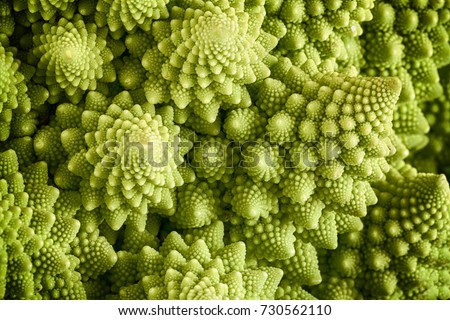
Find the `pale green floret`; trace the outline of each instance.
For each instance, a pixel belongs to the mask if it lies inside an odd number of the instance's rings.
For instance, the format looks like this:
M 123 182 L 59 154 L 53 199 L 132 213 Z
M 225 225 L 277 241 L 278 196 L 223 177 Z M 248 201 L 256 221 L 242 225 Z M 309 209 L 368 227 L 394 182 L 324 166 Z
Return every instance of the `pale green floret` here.
M 270 213 L 276 213 L 278 210 L 278 199 L 266 186 L 265 188 L 263 181 L 255 182 L 243 176 L 237 176 L 235 182 L 235 183 L 231 191 L 232 195 L 231 204 L 235 213 L 240 216 L 246 219 L 256 221 L 261 217 L 266 219 Z
M 48 174 L 48 168 L 46 162 L 38 162 L 34 164 L 27 167 L 22 173 L 24 177 L 25 185 L 25 190 L 29 195 L 28 206 L 36 210 L 49 211 L 53 211 L 53 205 L 56 200 L 60 194 L 60 192 L 57 188 L 50 186 L 46 185 L 49 179 Z M 36 218 L 36 222 L 40 217 L 34 215 L 33 219 Z
M 151 46 L 151 42 L 152 40 L 151 35 L 143 31 L 138 30 L 134 33 L 128 34 L 125 39 L 125 45 L 131 55 L 137 57 L 141 58 L 141 63 L 143 67 L 148 68 L 151 63 L 148 63 L 151 61 L 146 61 L 143 57 L 147 49 L 147 48 Z
M 403 164 L 396 168 L 391 168 L 385 180 L 374 183 L 375 191 L 379 201 L 374 205 L 369 207 L 367 216 L 363 218 L 364 228 L 361 232 L 350 234 L 345 238 L 340 238 L 340 244 L 337 250 L 329 255 L 328 262 L 324 262 L 323 268 L 330 268 L 340 278 L 357 284 L 355 288 L 365 297 L 380 299 L 447 299 L 449 281 L 442 276 L 442 264 L 447 265 L 449 256 L 448 251 L 444 253 L 441 248 L 448 242 L 449 197 L 450 191 L 446 179 L 441 175 L 419 173 L 411 167 Z M 326 298 L 325 291 L 318 295 L 322 298 Z
M 129 32 L 135 30 L 138 26 L 145 31 L 150 31 L 152 22 L 154 20 L 164 19 L 168 18 L 169 14 L 166 6 L 169 0 L 153 0 L 149 1 L 139 0 L 102 0 L 97 3 L 96 23 L 101 26 L 105 25 L 105 21 L 113 35 L 117 34 L 121 34 L 125 31 Z
M 0 27 L 1 33 L 2 33 L 9 37 L 14 33 L 15 24 L 14 19 L 11 13 L 10 7 L 6 2 L 2 2 L 0 5 Z
M 286 176 L 284 178 L 281 183 L 283 195 L 289 198 L 294 202 L 300 203 L 302 204 L 309 200 L 314 192 L 316 186 L 314 172 L 302 172 L 298 170 L 293 170 Z
M 107 241 L 105 237 L 99 235 L 99 231 L 97 230 L 91 233 L 83 231 L 79 232 L 77 236 L 71 244 L 71 253 L 79 259 L 80 261 L 77 271 L 81 274 L 83 281 L 87 281 L 89 279 L 95 279 L 113 267 L 116 263 L 118 259 L 117 255 L 113 247 Z
M 320 285 L 315 288 L 312 293 L 320 299 L 343 300 L 357 300 L 362 299 L 362 296 L 355 286 L 355 282 L 351 279 L 344 279 L 337 277 L 331 276 L 323 281 Z
M 197 116 L 211 123 L 215 121 L 222 104 L 240 107 L 248 107 L 251 103 L 250 96 L 245 85 L 266 78 L 270 72 L 263 60 L 277 44 L 277 38 L 259 29 L 264 18 L 264 8 L 258 4 L 245 4 L 241 1 L 230 3 L 225 1 L 207 2 L 200 1 L 172 8 L 171 13 L 175 18 L 171 22 L 161 21 L 153 24 L 152 31 L 157 42 L 157 47 L 162 56 L 151 47 L 143 61 L 143 65 L 152 74 L 150 83 L 146 87 L 147 98 L 153 103 L 163 102 L 170 95 L 177 107 L 183 109 L 189 106 Z M 157 61 L 161 66 L 162 77 L 167 81 L 162 83 L 159 74 L 159 68 L 154 68 L 154 64 L 148 61 Z
M 288 96 L 289 98 L 290 91 L 283 82 L 272 78 L 267 78 L 269 79 L 264 80 L 261 85 L 258 89 L 258 94 L 255 103 L 258 107 L 270 117 L 271 117 L 284 107 L 282 106 L 286 103 Z
M 277 260 L 270 264 L 283 270 L 285 275 L 283 279 L 287 281 L 292 285 L 301 285 L 312 286 L 321 283 L 322 279 L 319 268 L 317 252 L 313 244 L 309 243 L 304 243 L 300 240 L 295 240 L 293 255 L 287 259 Z
M 13 149 L 0 154 L 0 175 L 2 188 L 1 192 L 3 198 L 0 213 L 0 255 L 6 268 L 0 268 L 4 280 L 0 282 L 0 293 L 2 298 L 13 299 L 85 299 L 86 295 L 81 282 L 81 275 L 75 270 L 80 262 L 70 254 L 70 244 L 75 239 L 81 224 L 73 217 L 79 205 L 79 199 L 76 193 L 62 193 L 57 189 L 48 185 L 48 171 L 45 162 L 38 162 L 22 170 L 22 174 L 18 172 L 19 166 L 18 159 Z
M 112 101 L 118 104 L 111 104 L 102 115 L 94 110 L 85 110 L 81 116 L 85 134 L 86 146 L 78 147 L 77 132 L 71 129 L 64 130 L 61 136 L 67 151 L 74 150 L 73 146 L 74 142 L 79 149 L 76 153 L 70 152 L 72 156 L 68 163 L 69 171 L 82 178 L 80 191 L 84 208 L 90 211 L 102 205 L 101 210 L 107 222 L 114 230 L 118 230 L 124 223 L 134 225 L 137 229 L 142 231 L 145 226 L 147 206 L 163 209 L 171 209 L 174 205 L 172 198 L 172 189 L 183 184 L 183 178 L 176 168 L 184 162 L 182 149 L 176 148 L 176 137 L 179 132 L 179 127 L 169 122 L 163 124 L 161 115 L 155 115 L 152 106 L 144 105 L 132 105 L 133 101 L 129 93 L 123 92 Z
M 278 148 L 271 147 L 269 143 L 261 142 L 255 142 L 254 145 L 250 144 L 243 150 L 242 155 L 243 160 L 242 164 L 246 173 L 255 181 L 279 183 L 282 175 L 285 169 L 284 166 L 284 159 L 279 155 Z
M 127 226 L 124 231 L 122 249 L 133 253 L 137 253 L 145 246 L 149 246 L 153 248 L 158 248 L 159 244 L 158 234 L 161 226 L 161 220 L 159 216 L 155 214 L 148 214 L 146 224 L 144 231 L 140 231 L 136 228 L 132 226 Z M 117 232 L 111 232 L 111 236 L 112 234 L 117 239 Z M 108 238 L 109 243 L 111 239 L 112 238 Z M 107 232 L 102 232 L 105 234 Z M 114 243 L 116 239 L 113 241 Z
M 302 241 L 311 243 L 314 247 L 328 249 L 336 249 L 338 244 L 338 236 L 336 224 L 336 212 L 323 212 L 319 219 L 317 229 L 304 230 L 298 235 Z
M 66 152 L 62 152 L 63 148 L 61 141 L 61 135 L 62 131 L 60 127 L 55 125 L 56 126 L 45 126 L 41 127 L 34 137 L 34 150 L 36 154 L 37 159 L 41 161 L 45 161 L 48 165 L 51 172 L 54 172 L 59 165 L 64 162 L 67 156 Z
M 140 88 L 145 80 L 145 75 L 146 71 L 142 66 L 140 60 L 136 58 L 132 58 L 124 57 L 123 61 L 123 65 L 118 69 L 118 77 L 119 81 L 124 89 L 129 90 L 135 90 Z
M 181 236 L 174 231 L 168 235 L 159 252 L 147 246 L 143 247 L 141 251 L 135 255 L 123 251 L 119 252 L 119 260 L 116 266 L 110 271 L 116 284 L 122 285 L 119 291 L 119 298 L 124 299 L 212 299 L 274 299 L 276 290 L 283 274 L 280 269 L 268 267 L 260 267 L 253 269 L 245 267 L 246 248 L 244 242 L 235 242 L 224 247 L 223 243 L 213 251 L 210 246 L 202 239 L 196 240 L 187 245 Z M 218 231 L 218 237 L 223 238 L 223 224 L 219 222 L 210 227 L 197 229 L 200 236 L 204 230 L 206 235 L 214 230 Z M 129 268 L 138 269 L 139 273 L 130 272 Z
M 300 56 L 305 55 L 309 58 L 315 57 L 316 61 L 338 61 L 340 68 L 350 65 L 358 67 L 364 62 L 358 37 L 363 33 L 363 22 L 372 20 L 372 9 L 375 1 L 333 1 L 313 0 L 309 1 L 299 0 L 289 0 L 285 1 L 267 1 L 265 5 L 268 15 L 263 24 L 263 29 L 273 35 L 282 35 L 277 48 L 283 56 L 287 56 L 295 60 Z
M 399 104 L 394 114 L 393 124 L 396 135 L 400 137 L 407 148 L 411 151 L 421 149 L 430 141 L 426 135 L 430 129 L 428 122 L 418 104 L 412 101 L 411 103 Z
M 55 222 L 52 227 L 52 233 L 51 238 L 55 244 L 57 244 L 63 247 L 68 247 L 71 242 L 75 239 L 80 229 L 81 224 L 75 217 L 76 213 L 81 206 L 79 193 L 75 191 L 62 191 L 55 204 L 55 215 L 56 217 Z
M 276 299 L 279 300 L 317 300 L 314 296 L 304 289 L 298 284 L 294 282 L 292 282 L 288 280 L 282 280 L 277 290 L 276 295 Z
M 302 94 L 294 93 L 293 97 L 288 99 L 287 107 L 298 103 L 296 108 L 298 137 L 309 144 L 298 150 L 300 158 L 296 159 L 295 166 L 310 168 L 323 178 L 334 180 L 339 179 L 344 173 L 363 178 L 367 178 L 376 174 L 376 167 L 367 173 L 361 170 L 370 162 L 378 163 L 381 171 L 387 164 L 384 158 L 393 153 L 394 149 L 390 140 L 394 107 L 401 89 L 401 84 L 399 80 L 394 78 L 387 79 L 358 77 L 348 77 L 335 73 L 322 73 L 318 71 L 314 63 L 309 60 L 300 68 L 293 66 L 286 70 L 284 74 L 280 74 L 280 78 L 287 83 L 288 89 L 297 91 Z M 283 68 L 284 60 L 276 68 Z M 310 102 L 302 102 L 303 98 Z M 317 78 L 321 80 L 312 81 Z
M 268 124 L 266 127 L 267 133 L 269 136 L 271 141 L 275 141 L 281 144 L 290 143 L 295 140 L 296 136 L 296 132 L 295 125 L 296 127 L 295 118 L 284 111 L 280 111 L 275 114 L 268 120 Z
M 450 116 L 450 105 L 448 99 L 448 88 L 447 86 L 446 94 L 438 99 L 422 104 L 423 112 L 430 127 L 430 132 L 427 137 L 429 142 L 425 148 L 414 154 L 414 158 L 410 157 L 411 163 L 420 171 L 436 173 L 442 172 L 448 175 L 449 171 L 448 160 L 447 162 L 449 149 L 446 147 L 450 130 L 449 122 L 448 120 Z
M 208 225 L 217 218 L 220 212 L 220 208 L 216 199 L 217 195 L 213 191 L 210 185 L 204 182 L 193 182 L 195 183 L 186 184 L 178 189 L 177 196 L 176 211 L 170 218 L 170 219 L 174 226 L 181 229 L 198 228 Z
M 75 10 L 75 0 L 25 0 L 23 1 L 14 1 L 14 10 L 19 11 L 26 9 L 28 9 L 30 13 L 39 15 L 43 18 L 48 21 L 52 19 L 55 15 L 59 13 L 70 19 L 72 17 Z
M 224 181 L 228 181 L 233 170 L 232 165 L 232 155 L 230 152 L 230 140 L 218 137 L 209 137 L 205 140 L 201 139 L 200 144 L 198 148 L 193 148 L 191 153 L 192 155 L 192 165 L 198 178 L 206 179 L 209 184 L 219 180 Z
M 258 259 L 265 259 L 269 261 L 282 260 L 290 258 L 294 255 L 295 249 L 294 250 L 295 235 L 294 237 L 295 228 L 292 222 L 283 218 L 279 215 L 271 215 L 266 218 L 261 218 L 256 224 L 252 221 L 247 222 L 238 220 L 239 224 L 230 227 L 230 238 L 232 242 L 243 241 L 247 244 L 247 249 L 249 257 L 255 257 Z
M 209 225 L 201 228 L 185 229 L 183 235 L 184 239 L 187 245 L 190 245 L 201 238 L 207 245 L 213 255 L 219 250 L 224 247 L 224 224 L 221 220 L 216 220 Z
M 13 54 L 14 50 L 5 49 L 0 42 L 0 141 L 5 141 L 11 136 L 19 136 L 34 133 L 34 119 L 32 118 L 29 124 L 29 114 L 31 106 L 31 102 L 27 92 L 26 80 L 23 74 L 19 71 L 20 61 L 14 58 Z
M 438 69 L 450 63 L 449 55 L 450 47 L 448 40 L 447 26 L 449 19 L 448 11 L 450 7 L 447 3 L 441 2 L 437 5 L 432 2 L 425 1 L 417 5 L 413 3 L 403 3 L 378 1 L 372 11 L 374 19 L 367 23 L 361 38 L 363 47 L 367 53 L 366 64 L 363 68 L 363 73 L 371 75 L 377 74 L 384 76 L 398 76 L 404 84 L 404 89 L 400 98 L 401 102 L 422 101 L 432 100 L 442 95 L 442 84 L 440 83 Z
M 279 209 L 283 212 L 286 212 L 289 216 L 289 218 L 293 220 L 294 224 L 297 228 L 314 229 L 318 228 L 319 219 L 322 213 L 322 211 L 325 207 L 324 203 L 317 199 L 310 198 L 309 200 L 303 203 L 289 203 L 284 205 Z
M 255 141 L 257 137 L 263 134 L 263 128 L 266 123 L 265 117 L 261 115 L 257 109 L 250 107 L 251 108 L 239 109 L 235 109 L 228 112 L 224 122 L 223 129 L 226 134 L 228 139 L 237 141 L 242 142 L 251 141 Z
M 80 16 L 75 16 L 72 20 L 60 19 L 57 24 L 45 23 L 35 30 L 33 38 L 33 55 L 38 60 L 35 78 L 36 82 L 45 84 L 49 87 L 50 95 L 49 101 L 56 102 L 62 98 L 61 94 L 63 90 L 70 100 L 76 103 L 80 101 L 84 92 L 88 90 L 95 90 L 99 82 L 111 82 L 115 80 L 115 72 L 107 72 L 108 65 L 113 58 L 111 51 L 107 46 L 103 30 L 99 30 L 95 24 L 90 23 L 86 24 Z

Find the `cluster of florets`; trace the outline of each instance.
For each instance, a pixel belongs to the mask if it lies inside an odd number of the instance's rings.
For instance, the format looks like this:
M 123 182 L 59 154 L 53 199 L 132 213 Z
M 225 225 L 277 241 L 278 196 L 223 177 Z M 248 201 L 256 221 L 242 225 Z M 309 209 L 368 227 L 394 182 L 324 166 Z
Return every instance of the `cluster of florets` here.
M 447 144 L 450 140 L 450 111 L 448 78 L 450 1 L 314 0 L 17 0 L 0 4 L 0 298 L 17 299 L 450 299 L 450 189 L 444 173 L 449 173 Z

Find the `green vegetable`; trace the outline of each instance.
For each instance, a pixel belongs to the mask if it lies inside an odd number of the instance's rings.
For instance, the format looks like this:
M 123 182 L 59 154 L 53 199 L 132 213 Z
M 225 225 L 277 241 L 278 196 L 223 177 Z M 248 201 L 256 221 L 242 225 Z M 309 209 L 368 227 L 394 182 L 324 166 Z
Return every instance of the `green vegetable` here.
M 404 1 L 360 0 L 12 0 L 0 2 L 0 299 L 450 299 L 450 190 L 447 178 L 450 174 L 448 144 L 450 140 L 450 39 L 450 1 L 436 0 Z

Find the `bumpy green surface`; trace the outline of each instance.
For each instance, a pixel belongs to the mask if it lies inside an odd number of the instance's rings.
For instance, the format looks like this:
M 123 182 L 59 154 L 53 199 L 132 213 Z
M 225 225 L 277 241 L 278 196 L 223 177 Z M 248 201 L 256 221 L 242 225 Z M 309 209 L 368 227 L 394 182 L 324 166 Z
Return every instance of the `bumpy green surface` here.
M 247 107 L 252 103 L 245 85 L 267 78 L 270 72 L 263 60 L 277 44 L 277 38 L 266 33 L 260 29 L 265 13 L 264 7 L 256 3 L 247 5 L 242 1 L 231 2 L 223 1 L 200 1 L 187 4 L 181 2 L 171 10 L 172 21 L 159 21 L 154 23 L 152 33 L 157 45 L 148 50 L 141 61 L 151 75 L 144 87 L 148 100 L 153 103 L 167 102 L 171 98 L 179 108 L 184 109 L 189 105 L 195 114 L 209 122 L 215 122 L 221 104 L 242 107 Z
M 63 90 L 72 101 L 79 102 L 84 91 L 97 89 L 97 80 L 111 82 L 115 80 L 114 71 L 108 73 L 106 67 L 113 57 L 111 51 L 106 47 L 105 34 L 98 35 L 99 29 L 94 23 L 85 24 L 81 16 L 77 15 L 71 21 L 61 18 L 57 24 L 46 23 L 36 26 L 33 38 L 34 47 L 33 54 L 38 61 L 36 79 L 37 83 L 44 83 L 49 87 L 53 102 L 57 102 L 59 93 Z
M 404 82 L 404 89 L 401 96 L 401 101 L 425 101 L 433 99 L 442 94 L 442 86 L 439 80 L 438 69 L 450 64 L 450 54 L 449 36 L 447 31 L 450 20 L 450 4 L 445 1 L 413 1 L 409 2 L 397 1 L 378 1 L 373 10 L 373 19 L 366 24 L 365 33 L 361 36 L 363 46 L 367 53 L 366 59 L 367 63 L 363 68 L 366 74 L 380 74 L 384 76 L 397 76 Z
M 450 189 L 445 175 L 450 175 L 448 146 L 450 130 L 449 40 L 450 2 L 442 0 L 387 1 L 375 0 L 12 0 L 0 2 L 0 299 L 450 299 Z
M 168 18 L 169 14 L 166 6 L 169 0 L 154 0 L 150 1 L 136 0 L 102 0 L 97 3 L 96 10 L 97 8 L 96 20 L 97 24 L 104 25 L 105 20 L 111 32 L 116 34 L 124 29 L 129 32 L 135 30 L 137 26 L 141 28 L 145 31 L 150 31 L 152 22 L 153 20 L 164 19 Z
M 446 299 L 450 297 L 448 272 L 449 252 L 447 246 L 448 241 L 449 203 L 449 187 L 443 175 L 419 173 L 410 166 L 404 165 L 398 169 L 392 168 L 386 180 L 375 184 L 375 191 L 379 199 L 378 203 L 370 209 L 363 221 L 366 228 L 359 233 L 348 234 L 341 237 L 342 245 L 335 251 L 329 253 L 321 268 L 332 277 L 327 281 L 335 283 L 340 279 L 336 287 L 343 291 L 351 289 L 343 287 L 350 284 L 354 294 L 358 289 L 365 297 L 379 299 L 410 299 L 414 298 L 425 299 Z M 330 298 L 327 285 L 325 281 L 317 290 L 318 296 L 322 298 Z
M 81 194 L 84 209 L 91 211 L 99 207 L 106 221 L 112 229 L 119 230 L 126 221 L 140 230 L 144 229 L 148 208 L 171 209 L 174 204 L 172 197 L 172 189 L 183 184 L 183 179 L 176 166 L 183 164 L 183 156 L 174 142 L 179 133 L 179 127 L 171 123 L 163 123 L 161 115 L 155 115 L 154 110 L 150 105 L 135 104 L 130 94 L 126 90 L 115 97 L 110 105 L 106 104 L 96 110 L 95 94 L 79 117 L 80 128 L 72 127 L 60 132 L 60 142 L 68 155 L 67 168 L 70 173 L 60 178 L 62 184 L 67 183 L 66 178 L 72 179 L 71 173 L 81 178 L 79 190 Z M 47 140 L 44 144 L 52 144 Z M 58 108 L 67 106 L 62 104 Z

